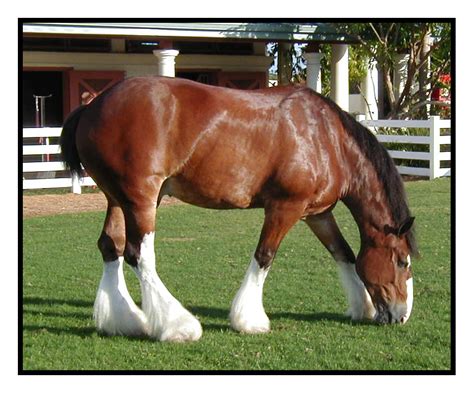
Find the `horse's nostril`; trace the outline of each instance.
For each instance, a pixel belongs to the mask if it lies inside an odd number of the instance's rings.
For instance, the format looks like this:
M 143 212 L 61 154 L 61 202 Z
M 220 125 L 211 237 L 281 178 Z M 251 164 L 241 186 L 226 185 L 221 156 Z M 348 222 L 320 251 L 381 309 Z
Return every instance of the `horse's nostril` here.
M 390 323 L 391 324 L 396 322 L 396 321 L 395 317 L 394 319 L 391 313 L 387 310 L 387 317 L 388 323 Z
M 377 323 L 384 324 L 394 323 L 393 322 L 392 316 L 391 314 L 387 309 L 383 308 L 384 309 L 379 310 L 376 315 L 374 319 Z

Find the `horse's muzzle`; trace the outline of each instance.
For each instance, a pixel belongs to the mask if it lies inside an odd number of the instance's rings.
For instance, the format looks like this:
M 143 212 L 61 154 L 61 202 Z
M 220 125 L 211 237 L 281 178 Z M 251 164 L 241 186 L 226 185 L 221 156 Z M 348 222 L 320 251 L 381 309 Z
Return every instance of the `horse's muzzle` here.
M 399 315 L 401 316 L 396 316 L 390 311 L 388 307 L 384 306 L 379 306 L 374 317 L 374 321 L 380 324 L 405 324 L 407 321 L 409 317 L 407 314 Z

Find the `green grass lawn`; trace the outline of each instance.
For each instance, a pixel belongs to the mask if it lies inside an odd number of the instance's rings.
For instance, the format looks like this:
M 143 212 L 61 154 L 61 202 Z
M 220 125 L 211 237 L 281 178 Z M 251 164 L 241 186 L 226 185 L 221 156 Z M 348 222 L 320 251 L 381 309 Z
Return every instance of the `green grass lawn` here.
M 92 318 L 92 308 L 102 271 L 102 262 L 96 245 L 105 212 L 30 218 L 23 220 L 23 370 L 35 372 L 39 370 L 257 370 L 384 370 L 447 371 L 451 370 L 451 242 L 450 179 L 406 183 L 412 213 L 416 216 L 418 240 L 422 256 L 413 262 L 415 303 L 410 321 L 404 326 L 381 326 L 370 323 L 353 323 L 343 315 L 347 307 L 335 265 L 327 252 L 303 222 L 297 224 L 283 241 L 265 285 L 264 304 L 272 324 L 272 332 L 265 335 L 243 335 L 230 330 L 228 319 L 230 304 L 239 287 L 257 242 L 263 218 L 263 211 L 214 211 L 184 205 L 159 208 L 156 242 L 158 272 L 170 291 L 201 320 L 204 332 L 200 341 L 186 344 L 161 343 L 150 339 L 101 336 L 95 330 Z M 340 203 L 335 214 L 342 231 L 354 249 L 358 249 L 358 231 L 347 209 Z M 139 285 L 132 271 L 127 266 L 126 275 L 131 295 L 140 303 Z

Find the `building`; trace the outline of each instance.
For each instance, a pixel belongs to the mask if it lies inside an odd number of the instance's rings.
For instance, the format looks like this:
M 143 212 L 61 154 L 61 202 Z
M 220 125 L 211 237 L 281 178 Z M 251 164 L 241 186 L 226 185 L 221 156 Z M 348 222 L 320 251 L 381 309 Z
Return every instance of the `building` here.
M 280 50 L 284 51 L 290 43 L 309 43 L 316 49 L 318 43 L 331 43 L 333 52 L 331 68 L 332 85 L 332 97 L 343 109 L 349 109 L 348 66 L 348 44 L 356 42 L 354 37 L 336 32 L 329 23 L 298 24 L 294 23 L 240 23 L 174 22 L 168 21 L 149 23 L 139 21 L 135 23 L 65 22 L 59 20 L 50 22 L 23 21 L 23 110 L 24 126 L 34 126 L 38 123 L 33 95 L 52 96 L 46 99 L 46 125 L 56 126 L 61 124 L 65 116 L 78 105 L 89 101 L 95 96 L 118 81 L 127 77 L 143 75 L 161 75 L 182 77 L 209 84 L 244 89 L 268 87 L 269 69 L 274 60 L 266 52 L 266 43 L 278 41 Z M 308 86 L 320 91 L 320 67 L 321 55 L 316 51 L 306 53 Z M 280 61 L 278 67 L 280 83 L 285 83 L 285 62 Z

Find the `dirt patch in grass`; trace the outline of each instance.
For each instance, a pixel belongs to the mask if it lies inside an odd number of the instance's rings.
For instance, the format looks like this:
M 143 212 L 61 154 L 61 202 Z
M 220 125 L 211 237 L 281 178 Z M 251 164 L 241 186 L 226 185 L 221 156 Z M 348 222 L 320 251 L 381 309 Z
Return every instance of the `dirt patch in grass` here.
M 76 213 L 92 211 L 106 211 L 107 203 L 104 193 L 98 193 L 77 194 L 47 195 L 37 195 L 23 196 L 23 218 L 39 216 L 44 216 L 69 213 Z M 174 198 L 164 197 L 161 202 L 160 206 L 177 204 L 182 202 Z

